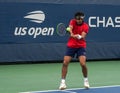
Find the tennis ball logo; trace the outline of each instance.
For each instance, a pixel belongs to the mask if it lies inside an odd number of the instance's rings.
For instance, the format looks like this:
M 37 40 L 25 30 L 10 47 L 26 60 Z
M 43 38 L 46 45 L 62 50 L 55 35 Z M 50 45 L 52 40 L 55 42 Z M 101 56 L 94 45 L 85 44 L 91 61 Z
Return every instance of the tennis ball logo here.
M 28 15 L 23 18 L 30 19 L 31 22 L 40 23 L 42 23 L 45 19 L 45 15 L 43 11 L 33 11 L 26 14 Z

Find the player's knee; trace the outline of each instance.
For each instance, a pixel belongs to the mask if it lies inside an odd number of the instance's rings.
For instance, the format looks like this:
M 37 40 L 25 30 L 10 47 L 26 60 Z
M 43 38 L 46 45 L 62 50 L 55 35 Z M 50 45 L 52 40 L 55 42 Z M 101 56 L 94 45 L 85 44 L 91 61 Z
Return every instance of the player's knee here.
M 86 67 L 86 64 L 85 63 L 81 63 L 79 64 L 83 67 Z
M 69 62 L 65 61 L 63 61 L 63 66 L 67 67 Z

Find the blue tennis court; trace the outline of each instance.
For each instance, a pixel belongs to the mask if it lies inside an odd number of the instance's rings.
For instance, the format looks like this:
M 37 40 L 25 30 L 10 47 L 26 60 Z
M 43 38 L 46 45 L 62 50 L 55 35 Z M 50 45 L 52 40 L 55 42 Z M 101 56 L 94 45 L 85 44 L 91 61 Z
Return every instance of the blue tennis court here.
M 107 86 L 97 87 L 93 87 L 89 89 L 79 88 L 72 89 L 60 90 L 52 90 L 42 91 L 38 91 L 24 92 L 19 92 L 22 93 L 119 93 L 120 91 L 120 85 L 116 85 L 114 86 Z

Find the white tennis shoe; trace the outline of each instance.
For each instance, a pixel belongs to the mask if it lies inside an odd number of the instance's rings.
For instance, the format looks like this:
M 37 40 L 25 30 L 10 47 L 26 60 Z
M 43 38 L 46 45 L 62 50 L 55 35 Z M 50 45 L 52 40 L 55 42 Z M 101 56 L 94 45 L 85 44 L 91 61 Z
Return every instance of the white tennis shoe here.
M 62 82 L 61 83 L 59 87 L 60 90 L 63 90 L 67 88 L 66 84 Z
M 84 82 L 84 87 L 87 89 L 91 88 L 90 87 L 89 82 L 90 81 L 86 80 Z

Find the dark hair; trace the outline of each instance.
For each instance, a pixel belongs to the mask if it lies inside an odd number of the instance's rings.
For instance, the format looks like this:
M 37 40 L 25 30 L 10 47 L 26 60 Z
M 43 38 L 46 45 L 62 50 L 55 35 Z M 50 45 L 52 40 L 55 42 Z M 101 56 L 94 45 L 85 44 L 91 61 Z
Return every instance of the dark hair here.
M 84 18 L 85 16 L 83 12 L 79 12 L 75 13 L 75 17 L 74 15 L 75 19 L 77 19 Z

